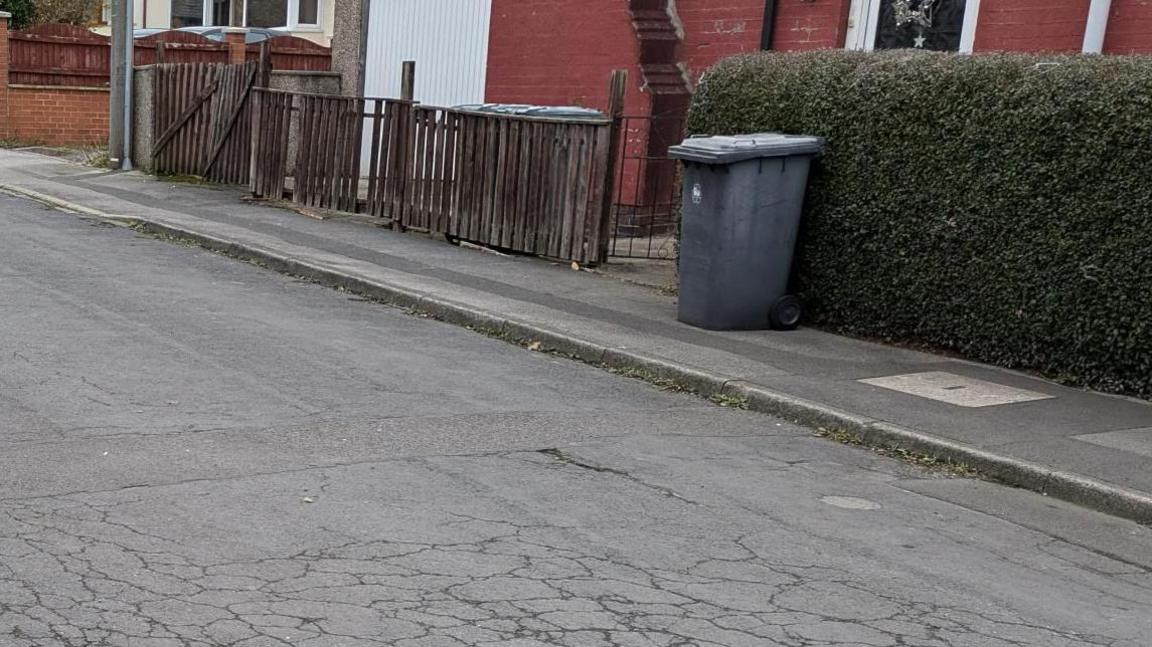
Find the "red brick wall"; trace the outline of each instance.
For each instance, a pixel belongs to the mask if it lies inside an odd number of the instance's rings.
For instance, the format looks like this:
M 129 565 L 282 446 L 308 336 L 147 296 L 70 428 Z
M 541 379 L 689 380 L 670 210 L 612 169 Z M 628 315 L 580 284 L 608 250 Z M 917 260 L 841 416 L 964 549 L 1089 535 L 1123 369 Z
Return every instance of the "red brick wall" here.
M 107 89 L 33 86 L 9 86 L 8 137 L 23 141 L 56 145 L 78 145 L 99 144 L 107 142 L 109 134 L 109 95 Z
M 633 114 L 646 112 L 647 98 L 639 92 L 643 79 L 637 64 L 639 48 L 625 0 L 493 0 L 486 94 L 488 102 L 566 105 L 579 105 L 604 110 L 607 106 L 610 75 L 613 69 L 626 69 L 629 73 L 628 113 Z
M 999 51 L 1078 52 L 1082 50 L 1090 0 L 982 0 L 974 47 L 976 52 Z
M 688 69 L 693 84 L 699 79 L 700 75 L 722 58 L 742 53 L 759 51 L 764 21 L 764 0 L 676 0 L 676 10 L 685 35 L 679 55 Z
M 618 68 L 630 70 L 629 114 L 643 114 L 648 104 L 637 63 L 639 47 L 631 23 L 627 0 L 494 0 L 487 89 L 488 101 L 582 105 L 605 108 L 608 71 Z M 1090 0 L 982 0 L 975 42 L 975 51 L 1081 51 Z M 729 55 L 759 50 L 763 25 L 765 0 L 676 0 L 675 6 L 685 37 L 678 53 L 693 82 L 714 63 Z M 773 36 L 774 50 L 789 51 L 843 47 L 851 0 L 778 0 L 777 21 Z M 1109 53 L 1152 52 L 1152 0 L 1114 0 L 1105 49 Z
M 816 49 L 841 48 L 844 46 L 848 16 L 851 0 L 778 0 L 777 19 L 774 37 L 773 49 L 781 51 L 800 51 Z
M 1152 53 L 1152 0 L 1113 0 L 1108 29 L 1104 45 L 1104 52 L 1117 54 Z
M 8 119 L 9 105 L 8 107 L 9 58 L 8 17 L 0 17 L 0 139 L 10 138 Z

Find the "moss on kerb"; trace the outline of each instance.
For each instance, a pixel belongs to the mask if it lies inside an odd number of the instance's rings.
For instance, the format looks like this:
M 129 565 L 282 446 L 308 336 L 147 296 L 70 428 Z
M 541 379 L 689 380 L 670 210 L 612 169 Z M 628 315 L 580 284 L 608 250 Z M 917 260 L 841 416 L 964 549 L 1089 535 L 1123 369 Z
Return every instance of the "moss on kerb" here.
M 883 340 L 910 342 L 1100 390 L 1152 397 L 1152 293 L 1147 284 L 1152 272 L 1152 154 L 1152 57 L 996 55 L 963 56 L 904 52 L 874 53 L 826 51 L 797 54 L 747 55 L 726 60 L 708 72 L 694 100 L 689 130 L 716 134 L 768 131 L 820 135 L 828 141 L 827 153 L 815 168 L 808 196 L 795 276 L 813 323 L 842 332 Z
M 944 475 L 969 478 L 978 478 L 999 482 L 999 479 L 990 478 L 971 465 L 962 461 L 955 461 L 884 442 L 869 440 L 855 431 L 839 427 L 819 428 L 815 432 L 817 436 L 842 444 L 866 448 L 875 453 L 921 468 Z

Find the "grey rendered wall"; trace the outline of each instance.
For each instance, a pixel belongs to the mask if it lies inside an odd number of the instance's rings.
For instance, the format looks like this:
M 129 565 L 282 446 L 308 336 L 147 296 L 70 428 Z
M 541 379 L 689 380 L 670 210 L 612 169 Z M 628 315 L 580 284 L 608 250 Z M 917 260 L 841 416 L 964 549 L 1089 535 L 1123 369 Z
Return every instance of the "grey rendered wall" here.
M 272 89 L 303 93 L 326 94 L 341 94 L 343 84 L 340 73 L 334 72 L 324 72 L 290 71 L 272 71 L 270 85 Z
M 332 44 L 332 70 L 342 76 L 344 93 L 350 96 L 357 96 L 361 94 L 363 61 L 363 26 L 368 6 L 370 0 L 337 0 L 335 9 Z
M 153 129 L 152 125 L 154 100 L 153 93 L 153 66 L 135 67 L 133 82 L 133 140 L 132 153 L 134 165 L 140 170 L 149 173 L 153 172 L 151 154 L 153 143 Z
M 270 87 L 273 89 L 301 93 L 340 95 L 343 82 L 339 74 L 332 72 L 308 72 L 274 71 L 271 78 Z M 294 163 L 298 149 L 298 125 L 294 119 L 289 132 L 289 144 L 286 172 L 290 175 L 294 175 Z

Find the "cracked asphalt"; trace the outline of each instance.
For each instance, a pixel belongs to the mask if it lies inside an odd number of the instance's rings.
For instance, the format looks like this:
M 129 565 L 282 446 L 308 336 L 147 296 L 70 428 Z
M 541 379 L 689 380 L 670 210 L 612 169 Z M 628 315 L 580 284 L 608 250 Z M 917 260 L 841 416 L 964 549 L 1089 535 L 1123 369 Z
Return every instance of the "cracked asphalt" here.
M 1152 531 L 1023 491 L 922 470 L 858 448 L 837 445 L 781 420 L 721 407 L 370 303 L 204 252 L 157 241 L 0 195 L 0 646 L 203 646 L 596 647 L 831 646 L 1000 647 L 1013 645 L 1143 647 L 1152 645 Z

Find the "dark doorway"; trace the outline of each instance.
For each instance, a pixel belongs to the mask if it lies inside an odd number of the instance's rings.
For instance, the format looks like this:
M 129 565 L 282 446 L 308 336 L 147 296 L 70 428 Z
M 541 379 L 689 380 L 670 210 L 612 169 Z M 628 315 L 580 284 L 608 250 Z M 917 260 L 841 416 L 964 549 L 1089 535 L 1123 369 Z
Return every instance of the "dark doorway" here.
M 940 51 L 959 51 L 967 0 L 881 0 L 881 4 L 876 34 L 875 49 L 913 48 Z

